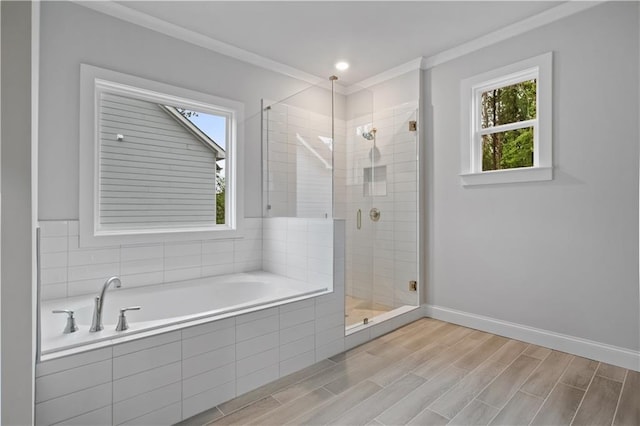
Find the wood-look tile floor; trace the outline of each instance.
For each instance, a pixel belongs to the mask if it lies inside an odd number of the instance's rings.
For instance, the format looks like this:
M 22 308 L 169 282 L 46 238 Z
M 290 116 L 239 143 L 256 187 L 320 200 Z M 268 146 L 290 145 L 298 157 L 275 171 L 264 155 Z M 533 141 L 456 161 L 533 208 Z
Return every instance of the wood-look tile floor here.
M 183 425 L 391 425 L 621 425 L 640 426 L 640 373 L 576 356 L 432 319 L 424 318 L 386 335 L 262 387 L 184 421 Z
M 362 324 L 365 318 L 371 319 L 378 315 L 392 310 L 392 307 L 384 305 L 363 299 L 361 299 L 351 296 L 345 296 L 345 322 L 346 326 L 358 324 Z

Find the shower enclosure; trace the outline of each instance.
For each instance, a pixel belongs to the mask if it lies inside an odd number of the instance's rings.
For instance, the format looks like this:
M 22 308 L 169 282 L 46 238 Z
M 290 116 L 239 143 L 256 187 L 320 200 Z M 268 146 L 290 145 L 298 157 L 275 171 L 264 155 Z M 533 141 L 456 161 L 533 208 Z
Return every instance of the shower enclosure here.
M 263 101 L 263 147 L 264 217 L 342 218 L 346 220 L 345 311 L 346 330 L 353 330 L 385 319 L 418 305 L 418 168 L 417 101 L 393 105 L 377 102 L 381 107 L 374 111 L 374 92 L 365 89 L 348 95 L 336 94 L 326 87 L 313 86 L 278 102 Z

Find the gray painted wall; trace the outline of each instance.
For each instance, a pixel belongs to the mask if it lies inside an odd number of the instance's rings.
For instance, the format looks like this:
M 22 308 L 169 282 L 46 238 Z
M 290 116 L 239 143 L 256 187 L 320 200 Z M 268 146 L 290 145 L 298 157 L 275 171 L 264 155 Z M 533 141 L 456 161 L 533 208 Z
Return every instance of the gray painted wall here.
M 2 2 L 2 47 L 2 88 L 1 183 L 1 261 L 1 327 L 2 347 L 1 360 L 2 415 L 0 425 L 32 425 L 33 404 L 34 356 L 32 295 L 32 224 L 31 169 L 31 2 Z
M 307 83 L 248 64 L 67 2 L 44 2 L 41 8 L 40 119 L 39 204 L 39 220 L 78 219 L 78 150 L 79 84 L 80 62 L 242 102 L 245 104 L 245 216 L 250 217 L 261 217 L 261 198 L 260 99 L 283 99 L 309 87 Z M 338 96 L 337 107 L 340 115 L 344 97 Z
M 638 3 L 621 2 L 605 4 L 425 71 L 424 75 L 427 115 L 427 233 L 429 241 L 427 260 L 427 303 L 636 350 L 639 346 L 638 245 L 638 27 Z M 554 51 L 553 132 L 554 180 L 547 182 L 495 185 L 465 188 L 460 185 L 460 80 L 505 65 L 549 51 Z

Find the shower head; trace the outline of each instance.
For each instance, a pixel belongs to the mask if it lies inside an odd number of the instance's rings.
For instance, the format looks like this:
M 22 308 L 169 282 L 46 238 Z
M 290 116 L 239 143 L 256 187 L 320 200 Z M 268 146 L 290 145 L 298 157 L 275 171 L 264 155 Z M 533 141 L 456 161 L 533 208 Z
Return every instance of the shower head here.
M 376 128 L 372 128 L 370 131 L 366 132 L 362 132 L 361 136 L 367 140 L 369 140 L 370 141 L 375 139 Z

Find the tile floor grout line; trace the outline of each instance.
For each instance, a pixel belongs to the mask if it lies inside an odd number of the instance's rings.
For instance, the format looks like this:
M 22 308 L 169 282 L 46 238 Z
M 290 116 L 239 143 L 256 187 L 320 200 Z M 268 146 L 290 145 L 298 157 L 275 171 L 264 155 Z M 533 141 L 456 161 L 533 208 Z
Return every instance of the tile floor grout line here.
M 526 392 L 521 389 L 525 382 L 521 386 L 518 390 L 519 391 L 531 396 L 538 397 L 536 398 L 542 399 L 542 402 L 530 420 L 529 425 L 530 425 L 539 413 L 549 397 L 553 392 L 559 383 L 561 383 L 560 381 L 566 371 L 575 358 L 572 354 L 572 357 L 559 375 L 553 386 L 547 395 L 543 398 Z M 550 356 L 553 350 L 546 356 Z M 542 360 L 541 362 L 540 366 L 542 364 Z
M 488 423 L 489 425 L 502 411 L 521 389 L 522 387 L 529 379 L 540 367 L 543 363 L 553 353 L 552 349 L 539 363 L 529 374 L 525 379 L 520 386 L 501 408 L 499 408 L 499 411 L 492 417 Z M 517 359 L 522 355 L 527 356 L 534 359 L 538 359 L 525 354 L 526 349 L 532 345 L 530 343 L 525 350 L 518 355 Z M 568 363 L 567 365 L 558 378 L 556 384 L 557 382 L 568 366 Z M 491 405 L 479 399 L 478 400 L 488 405 Z M 549 395 L 552 394 L 550 390 Z M 498 376 L 496 376 L 495 381 Z M 554 386 L 555 389 L 555 383 Z M 515 363 L 515 358 L 514 361 Z M 535 395 L 530 395 L 533 396 Z M 541 397 L 536 397 L 539 398 Z M 544 405 L 544 400 L 543 403 Z
M 539 360 L 539 364 L 534 368 L 524 380 L 520 386 L 507 402 L 500 408 L 500 412 L 504 408 L 513 397 L 529 379 L 540 367 L 543 363 L 554 351 L 550 351 L 543 359 Z M 538 360 L 538 359 L 525 354 L 526 349 L 522 353 L 517 356 L 509 365 L 510 366 L 521 356 L 526 356 Z M 505 368 L 492 382 L 496 380 L 506 369 Z M 478 399 L 480 401 L 488 405 L 485 401 Z M 483 389 L 478 395 L 478 396 L 482 393 Z
M 530 345 L 528 344 L 510 363 L 506 364 L 504 368 L 497 373 L 495 377 L 476 394 L 471 401 L 461 408 L 450 420 L 454 418 L 476 399 L 485 389 L 489 386 L 521 356 L 526 350 Z M 501 347 L 488 358 L 462 378 L 461 380 L 463 380 L 477 370 L 483 365 L 491 360 L 495 354 L 503 347 Z M 425 410 L 430 408 L 434 404 L 441 398 L 448 393 L 454 388 L 452 387 L 425 408 Z M 447 416 L 435 410 L 430 410 L 446 418 L 448 418 Z M 478 400 L 480 401 L 484 403 L 484 401 Z
M 569 423 L 569 425 L 572 425 L 579 411 L 588 392 L 597 374 L 596 374 L 599 368 L 602 363 L 598 361 L 598 364 L 594 371 L 594 373 L 591 378 L 588 385 L 584 391 L 584 393 L 576 410 Z
M 629 370 L 627 368 L 625 372 L 625 373 L 620 390 L 618 397 L 615 410 L 614 411 L 611 423 L 612 426 L 615 422 L 616 416 L 619 408 L 623 393 L 627 378 L 629 374 Z

